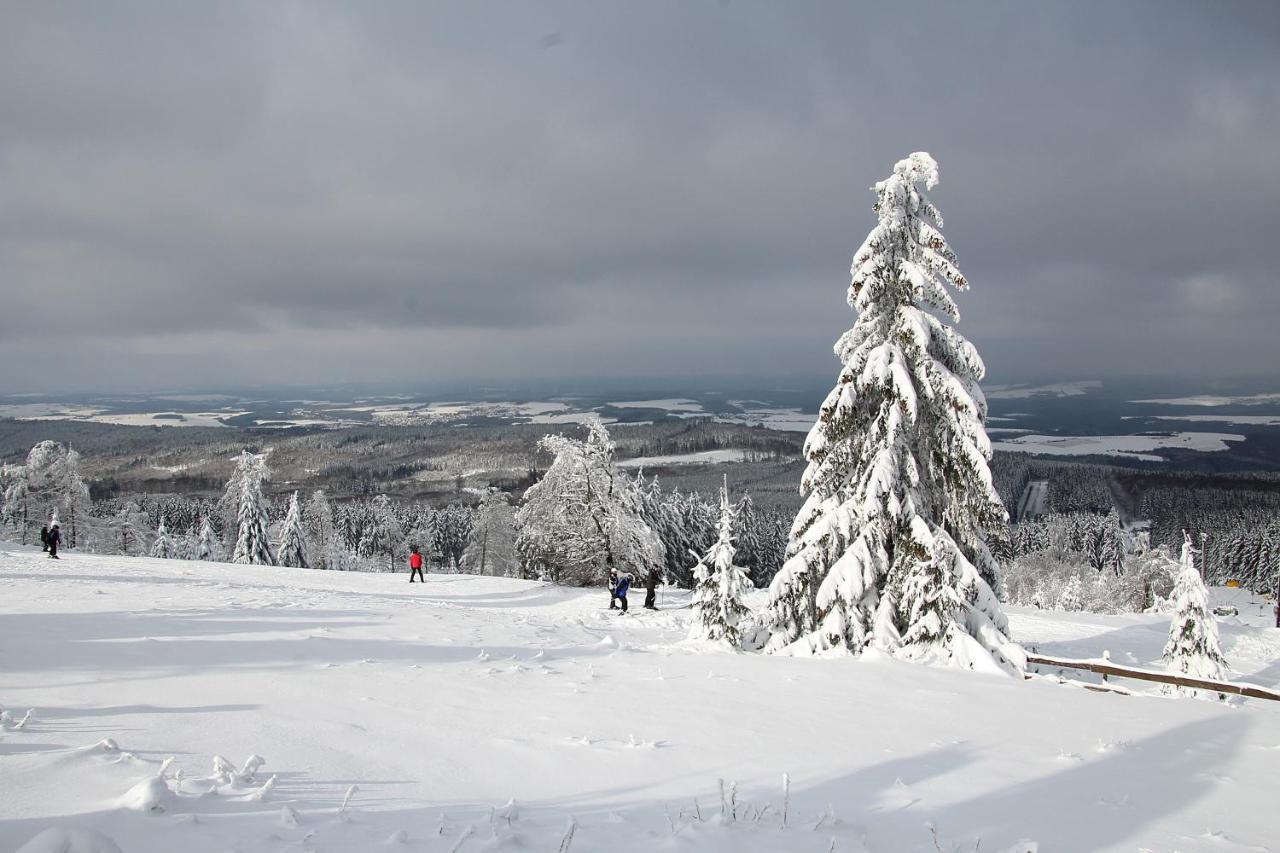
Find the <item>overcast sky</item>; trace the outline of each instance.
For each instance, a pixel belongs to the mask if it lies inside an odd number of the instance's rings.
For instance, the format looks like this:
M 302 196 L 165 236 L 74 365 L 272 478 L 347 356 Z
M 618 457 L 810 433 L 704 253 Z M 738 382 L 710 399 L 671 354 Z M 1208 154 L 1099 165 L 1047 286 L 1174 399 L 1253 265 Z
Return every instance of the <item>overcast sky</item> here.
M 973 290 L 958 297 L 964 331 L 986 357 L 992 382 L 1045 378 L 1271 375 L 1280 352 L 1277 230 L 1280 225 L 1280 2 L 858 3 L 803 2 L 351 3 L 0 2 L 0 392 L 220 387 L 245 384 L 624 376 L 836 377 L 832 342 L 854 319 L 844 301 L 850 257 L 874 222 L 870 186 L 911 150 L 929 150 L 940 163 L 941 183 L 932 193 Z

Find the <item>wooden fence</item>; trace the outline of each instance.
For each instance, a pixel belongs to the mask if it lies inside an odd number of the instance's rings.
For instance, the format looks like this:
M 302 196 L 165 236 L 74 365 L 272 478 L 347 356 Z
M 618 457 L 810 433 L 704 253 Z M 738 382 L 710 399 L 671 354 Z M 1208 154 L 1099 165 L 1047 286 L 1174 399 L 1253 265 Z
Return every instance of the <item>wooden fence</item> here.
M 1225 694 L 1241 695 L 1246 697 L 1280 701 L 1280 692 L 1253 684 L 1203 679 L 1118 665 L 1105 660 L 1054 658 L 1038 654 L 1027 654 L 1027 662 L 1033 665 L 1090 671 L 1104 675 L 1161 683 Z

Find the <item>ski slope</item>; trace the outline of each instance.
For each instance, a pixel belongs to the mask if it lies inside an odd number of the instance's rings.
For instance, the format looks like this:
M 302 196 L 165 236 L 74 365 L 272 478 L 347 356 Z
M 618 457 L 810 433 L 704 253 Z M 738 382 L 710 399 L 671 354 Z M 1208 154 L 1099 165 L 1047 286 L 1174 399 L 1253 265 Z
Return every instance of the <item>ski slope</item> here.
M 685 641 L 684 598 L 667 595 L 660 612 L 609 613 L 606 593 L 504 579 L 432 574 L 425 585 L 408 585 L 406 575 L 348 574 L 67 553 L 58 563 L 29 548 L 0 543 L 0 701 L 7 713 L 0 737 L 0 850 L 171 853 L 299 851 L 807 851 L 1253 851 L 1274 849 L 1275 766 L 1280 759 L 1280 703 L 1207 701 L 1094 693 L 1070 686 L 919 667 L 885 659 L 795 659 L 729 653 Z M 1167 624 L 1160 618 L 1013 611 L 1016 636 L 1044 652 L 1148 664 L 1159 655 Z M 1224 650 L 1239 674 L 1264 684 L 1280 683 L 1280 634 L 1249 609 L 1222 626 Z

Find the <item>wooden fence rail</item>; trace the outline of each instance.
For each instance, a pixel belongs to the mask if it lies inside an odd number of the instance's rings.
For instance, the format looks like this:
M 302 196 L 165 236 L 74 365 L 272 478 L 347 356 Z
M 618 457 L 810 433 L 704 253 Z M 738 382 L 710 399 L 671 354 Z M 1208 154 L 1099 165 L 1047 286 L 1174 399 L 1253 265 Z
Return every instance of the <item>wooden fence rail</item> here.
M 1036 665 L 1090 671 L 1100 674 L 1168 684 L 1226 694 L 1240 695 L 1246 697 L 1280 701 L 1280 692 L 1251 684 L 1196 678 L 1168 673 L 1157 672 L 1119 665 L 1107 661 L 1055 658 L 1037 654 L 1027 654 L 1028 663 Z

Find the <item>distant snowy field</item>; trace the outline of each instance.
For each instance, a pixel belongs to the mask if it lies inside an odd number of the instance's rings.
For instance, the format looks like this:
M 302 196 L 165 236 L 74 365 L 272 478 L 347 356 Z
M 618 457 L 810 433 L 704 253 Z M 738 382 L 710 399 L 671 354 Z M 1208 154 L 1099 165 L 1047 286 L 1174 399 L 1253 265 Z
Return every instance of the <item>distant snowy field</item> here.
M 601 590 L 570 590 L 513 580 L 447 575 L 409 586 L 405 575 L 346 574 L 74 554 L 55 564 L 32 549 L 0 543 L 0 702 L 8 712 L 0 736 L 0 851 L 84 850 L 136 853 L 310 851 L 806 851 L 1028 851 L 1237 851 L 1274 849 L 1275 769 L 1280 758 L 1280 705 L 1251 699 L 1237 704 L 1094 693 L 1068 686 L 918 667 L 882 659 L 795 659 L 726 653 L 685 642 L 685 598 L 668 594 L 659 613 L 610 614 Z M 1016 637 L 1046 653 L 1097 655 L 1148 665 L 1160 654 L 1165 619 L 1014 611 Z M 1239 673 L 1266 684 L 1280 683 L 1280 631 L 1264 628 L 1259 606 L 1244 600 L 1242 616 L 1223 625 L 1223 649 Z M 782 774 L 792 780 L 785 828 Z M 721 808 L 720 779 L 737 799 Z
M 1237 434 L 1202 432 L 1176 432 L 1178 433 L 1098 436 L 1025 435 L 992 442 L 992 447 L 997 450 L 1048 455 L 1111 455 L 1151 461 L 1162 461 L 1165 457 L 1153 452 L 1165 448 L 1173 448 L 1203 452 L 1221 452 L 1229 449 L 1227 442 L 1244 442 L 1245 436 Z M 1008 434 L 1008 430 L 990 430 L 993 434 L 1002 432 Z

